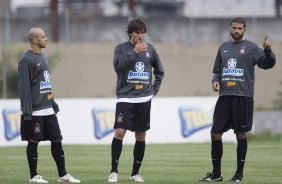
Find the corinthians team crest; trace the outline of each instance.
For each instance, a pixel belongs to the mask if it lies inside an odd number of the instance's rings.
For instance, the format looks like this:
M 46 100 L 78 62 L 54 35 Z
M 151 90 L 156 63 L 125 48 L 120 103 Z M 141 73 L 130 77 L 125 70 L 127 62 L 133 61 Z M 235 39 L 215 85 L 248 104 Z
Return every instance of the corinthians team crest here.
M 148 59 L 150 56 L 150 55 L 148 51 L 147 50 L 145 55 Z
M 123 114 L 121 113 L 119 113 L 117 117 L 117 121 L 118 123 L 122 123 L 123 121 Z
M 34 127 L 34 132 L 36 133 L 40 133 L 40 126 L 37 122 Z
M 240 49 L 240 54 L 245 54 L 246 53 L 246 49 L 245 46 L 242 46 Z

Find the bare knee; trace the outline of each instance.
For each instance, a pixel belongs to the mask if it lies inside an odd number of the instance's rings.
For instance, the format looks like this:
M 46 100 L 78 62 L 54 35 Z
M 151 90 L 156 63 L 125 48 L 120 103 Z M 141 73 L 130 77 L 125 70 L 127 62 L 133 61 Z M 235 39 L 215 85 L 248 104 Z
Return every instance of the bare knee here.
M 247 135 L 245 132 L 241 132 L 243 133 L 236 133 L 236 136 L 237 140 L 241 140 L 246 139 Z
M 27 141 L 30 141 L 28 142 L 35 143 L 39 143 L 39 141 L 31 139 Z
M 145 141 L 146 135 L 146 131 L 142 132 L 135 132 L 135 137 L 137 141 Z
M 223 133 L 211 133 L 211 139 L 216 141 L 221 140 L 222 134 Z
M 119 128 L 115 130 L 114 138 L 118 139 L 119 140 L 123 140 L 124 136 L 125 136 L 126 130 L 125 129 L 121 129 Z

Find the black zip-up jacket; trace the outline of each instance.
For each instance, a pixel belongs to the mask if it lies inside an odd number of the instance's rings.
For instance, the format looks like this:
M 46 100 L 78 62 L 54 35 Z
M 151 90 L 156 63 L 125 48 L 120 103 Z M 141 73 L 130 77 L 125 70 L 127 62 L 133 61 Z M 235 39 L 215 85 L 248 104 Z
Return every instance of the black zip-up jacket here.
M 49 108 L 53 108 L 56 114 L 59 110 L 57 103 L 54 100 L 52 93 L 52 88 L 51 81 L 49 73 L 48 64 L 47 60 L 45 56 L 42 52 L 38 53 L 34 53 L 29 49 L 21 58 L 19 62 L 18 69 L 18 89 L 20 98 L 21 110 L 23 116 L 25 120 L 31 120 L 33 111 L 35 111 Z
M 157 53 L 154 47 L 150 44 L 148 44 L 148 48 L 146 52 L 142 52 L 138 54 L 135 53 L 134 48 L 135 46 L 129 41 L 120 44 L 116 46 L 114 54 L 114 58 L 113 62 L 114 68 L 117 74 L 117 79 L 116 90 L 117 98 L 135 98 L 144 97 L 157 94 L 160 88 L 161 83 L 164 75 L 164 70 Z M 152 84 L 152 75 L 153 73 L 155 78 Z

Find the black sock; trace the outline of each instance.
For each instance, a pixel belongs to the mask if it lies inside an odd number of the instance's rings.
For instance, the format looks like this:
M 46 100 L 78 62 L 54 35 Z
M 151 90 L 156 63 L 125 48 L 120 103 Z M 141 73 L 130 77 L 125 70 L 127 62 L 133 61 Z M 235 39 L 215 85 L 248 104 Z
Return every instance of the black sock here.
M 243 178 L 243 172 L 245 161 L 246 156 L 247 152 L 247 139 L 245 138 L 246 139 L 238 140 L 236 141 L 238 142 L 237 149 L 237 169 L 236 173 L 240 174 Z
M 122 140 L 119 140 L 115 138 L 113 138 L 111 147 L 111 151 L 112 163 L 111 162 L 112 167 L 111 172 L 119 173 L 118 172 L 118 164 L 119 160 L 122 150 Z
M 134 148 L 134 152 L 133 150 L 134 155 L 134 159 L 132 172 L 131 176 L 133 176 L 139 173 L 139 170 L 141 166 L 144 155 L 145 149 L 145 141 L 136 141 Z
M 223 150 L 222 141 L 221 139 L 217 141 L 216 140 L 212 140 L 212 148 L 211 153 L 213 168 L 213 174 L 217 177 L 221 176 L 221 159 L 223 154 Z
M 55 161 L 57 166 L 58 172 L 59 177 L 61 177 L 67 174 L 66 170 L 65 169 L 65 163 L 64 152 L 62 147 L 62 143 L 60 142 L 51 142 L 51 151 L 53 158 Z
M 37 153 L 38 143 L 30 142 L 29 141 L 26 149 L 26 153 L 29 166 L 30 174 L 30 178 L 32 178 L 36 175 L 38 174 L 37 171 L 38 151 Z

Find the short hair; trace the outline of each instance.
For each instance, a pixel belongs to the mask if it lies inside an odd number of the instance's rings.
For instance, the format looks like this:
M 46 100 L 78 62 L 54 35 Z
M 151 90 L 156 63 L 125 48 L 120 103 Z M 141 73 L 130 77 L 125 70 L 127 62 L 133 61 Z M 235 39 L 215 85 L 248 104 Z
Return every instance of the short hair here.
M 28 40 L 30 41 L 34 38 L 38 37 L 38 33 L 41 29 L 43 32 L 43 29 L 38 27 L 34 27 L 30 29 L 27 35 Z
M 246 27 L 246 23 L 244 19 L 240 17 L 236 17 L 232 19 L 230 23 L 230 27 L 234 21 L 235 22 L 238 23 L 243 24 L 244 28 Z
M 29 32 L 27 36 L 29 41 L 31 41 L 35 36 L 36 38 L 37 34 L 33 32 Z
M 128 34 L 134 32 L 140 31 L 144 31 L 146 34 L 146 26 L 143 20 L 139 18 L 135 18 L 135 19 L 130 20 L 128 24 L 127 34 L 128 32 Z

